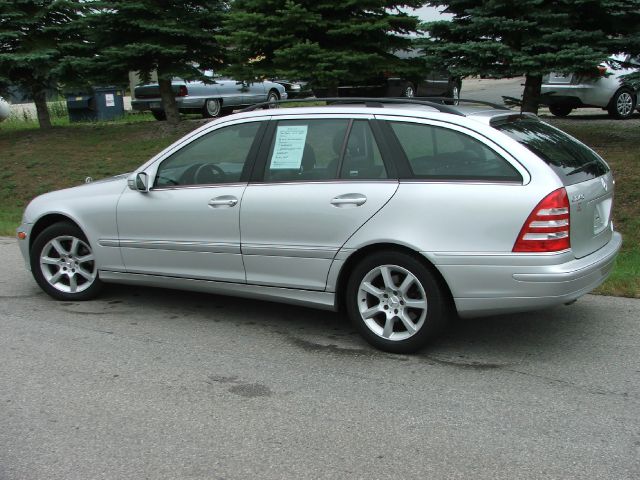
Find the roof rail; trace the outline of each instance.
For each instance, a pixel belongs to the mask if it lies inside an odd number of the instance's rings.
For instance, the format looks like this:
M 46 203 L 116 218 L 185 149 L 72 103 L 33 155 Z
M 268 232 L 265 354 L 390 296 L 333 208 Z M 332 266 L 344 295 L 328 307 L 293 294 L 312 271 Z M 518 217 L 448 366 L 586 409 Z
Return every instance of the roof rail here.
M 512 110 L 506 106 L 490 102 L 477 100 L 473 99 L 455 99 L 455 100 L 450 97 L 412 97 L 418 100 L 432 101 L 447 102 L 454 102 L 456 105 L 460 103 L 469 103 L 481 105 L 488 106 L 495 109 L 502 110 Z
M 363 97 L 331 97 L 329 98 L 310 98 L 302 99 L 282 100 L 259 103 L 248 107 L 241 110 L 241 112 L 247 112 L 260 109 L 273 108 L 278 108 L 280 104 L 301 103 L 312 103 L 325 102 L 332 105 L 339 104 L 352 104 L 356 103 L 363 104 L 367 107 L 384 107 L 385 104 L 414 104 L 428 106 L 433 108 L 442 113 L 447 113 L 459 116 L 466 116 L 454 107 L 432 101 L 415 98 Z M 453 101 L 450 97 L 447 101 Z

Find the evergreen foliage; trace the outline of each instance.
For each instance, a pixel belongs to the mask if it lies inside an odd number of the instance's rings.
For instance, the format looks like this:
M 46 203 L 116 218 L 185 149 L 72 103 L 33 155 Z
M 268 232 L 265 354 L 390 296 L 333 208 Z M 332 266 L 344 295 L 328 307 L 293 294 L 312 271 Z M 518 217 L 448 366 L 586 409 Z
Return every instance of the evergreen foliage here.
M 225 23 L 224 40 L 229 47 L 230 66 L 228 72 L 237 78 L 248 80 L 257 78 L 274 77 L 310 80 L 313 85 L 335 89 L 341 82 L 354 83 L 366 81 L 387 70 L 396 73 L 412 66 L 395 56 L 394 51 L 411 48 L 411 41 L 407 36 L 417 30 L 418 19 L 397 9 L 403 6 L 418 8 L 423 2 L 419 0 L 346 0 L 339 2 L 324 0 L 236 0 Z
M 5 88 L 10 85 L 20 87 L 32 97 L 36 105 L 38 118 L 41 128 L 50 128 L 51 124 L 46 103 L 46 91 L 56 87 L 61 75 L 59 67 L 61 60 L 82 42 L 75 24 L 85 5 L 79 0 L 0 0 L 0 86 Z
M 640 48 L 640 0 L 452 0 L 427 2 L 430 6 L 445 7 L 445 12 L 455 15 L 451 21 L 437 21 L 422 26 L 430 36 L 419 41 L 427 57 L 444 64 L 455 74 L 492 76 L 499 78 L 526 75 L 526 81 L 522 106 L 523 110 L 537 112 L 542 76 L 550 71 L 567 72 L 595 72 L 595 67 L 614 53 L 637 53 Z
M 164 106 L 168 121 L 174 123 L 180 120 L 171 86 L 171 79 L 175 77 L 206 80 L 196 65 L 203 69 L 214 68 L 222 64 L 224 51 L 216 39 L 227 4 L 221 0 L 100 0 L 90 2 L 91 12 L 84 20 L 95 56 L 80 55 L 67 61 L 67 68 L 78 73 L 83 72 L 89 77 L 109 77 L 114 81 L 122 82 L 130 71 L 138 71 L 144 80 L 149 80 L 153 71 L 157 72 Z

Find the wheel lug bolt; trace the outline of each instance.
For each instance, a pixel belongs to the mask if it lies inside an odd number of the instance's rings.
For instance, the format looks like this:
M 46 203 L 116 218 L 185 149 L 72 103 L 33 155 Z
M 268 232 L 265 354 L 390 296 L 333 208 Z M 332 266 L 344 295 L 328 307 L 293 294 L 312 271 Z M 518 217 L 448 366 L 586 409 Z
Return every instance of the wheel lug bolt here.
M 397 314 L 398 312 L 397 308 L 396 310 L 395 308 L 394 313 Z
M 384 309 L 387 310 L 389 309 L 388 305 L 384 305 Z

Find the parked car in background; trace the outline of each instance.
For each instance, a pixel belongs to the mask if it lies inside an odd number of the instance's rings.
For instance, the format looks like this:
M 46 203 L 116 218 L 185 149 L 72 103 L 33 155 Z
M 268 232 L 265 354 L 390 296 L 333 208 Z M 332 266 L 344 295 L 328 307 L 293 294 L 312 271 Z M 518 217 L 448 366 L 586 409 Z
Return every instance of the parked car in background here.
M 460 77 L 456 77 L 442 71 L 432 71 L 420 80 L 411 80 L 385 73 L 366 82 L 348 85 L 339 85 L 338 90 L 338 97 L 404 97 L 408 98 L 417 97 L 448 97 L 455 101 L 459 100 L 462 86 L 462 81 Z M 314 93 L 319 98 L 330 96 L 327 89 L 315 88 Z
M 4 100 L 4 98 L 0 96 L 0 121 L 2 121 L 9 117 L 10 113 L 10 106 L 8 102 Z
M 376 347 L 393 352 L 412 352 L 434 337 L 453 313 L 468 317 L 532 310 L 571 302 L 600 285 L 610 273 L 622 240 L 611 222 L 614 181 L 608 164 L 590 148 L 532 115 L 486 107 L 456 107 L 414 100 L 379 99 L 373 102 L 243 112 L 208 123 L 159 153 L 131 173 L 39 196 L 28 204 L 18 231 L 20 250 L 39 287 L 55 299 L 79 302 L 96 296 L 105 282 L 195 290 L 285 302 L 332 310 L 344 310 L 365 339 Z
M 295 81 L 291 80 L 274 78 L 270 80 L 281 85 L 284 86 L 286 92 L 289 99 L 304 98 L 312 97 L 314 94 L 313 90 L 309 87 L 308 82 L 302 81 Z
M 183 113 L 201 113 L 204 118 L 212 118 L 230 112 L 234 109 L 267 101 L 275 101 L 288 98 L 284 85 L 269 81 L 244 82 L 229 78 L 215 75 L 210 70 L 203 73 L 210 78 L 210 82 L 196 81 L 187 81 L 180 79 L 173 79 L 172 85 L 179 111 Z M 134 98 L 131 103 L 134 110 L 141 111 L 150 111 L 156 119 L 162 120 L 166 118 L 163 108 L 158 83 L 136 86 L 134 92 Z
M 541 92 L 543 96 L 543 103 L 547 104 L 552 114 L 558 116 L 567 116 L 575 109 L 586 107 L 598 107 L 608 111 L 612 117 L 620 119 L 630 118 L 638 106 L 638 91 L 622 77 L 626 75 L 640 71 L 640 57 L 633 57 L 629 55 L 612 57 L 597 68 L 596 72 L 592 74 L 562 73 L 553 72 L 544 76 Z

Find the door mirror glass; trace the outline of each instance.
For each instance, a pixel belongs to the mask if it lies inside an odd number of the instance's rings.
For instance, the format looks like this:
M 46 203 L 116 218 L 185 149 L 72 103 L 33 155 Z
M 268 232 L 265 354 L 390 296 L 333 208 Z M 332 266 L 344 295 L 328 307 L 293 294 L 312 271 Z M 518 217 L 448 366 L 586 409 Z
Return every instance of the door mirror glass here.
M 135 180 L 135 189 L 142 192 L 147 192 L 149 184 L 148 179 L 148 174 L 144 172 L 141 172 L 136 175 Z

